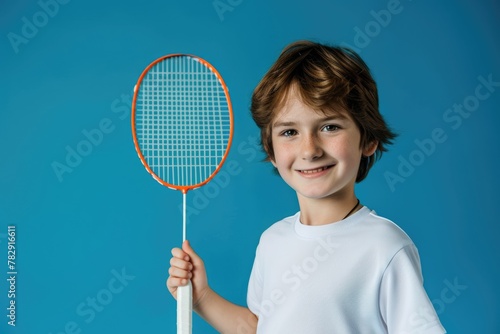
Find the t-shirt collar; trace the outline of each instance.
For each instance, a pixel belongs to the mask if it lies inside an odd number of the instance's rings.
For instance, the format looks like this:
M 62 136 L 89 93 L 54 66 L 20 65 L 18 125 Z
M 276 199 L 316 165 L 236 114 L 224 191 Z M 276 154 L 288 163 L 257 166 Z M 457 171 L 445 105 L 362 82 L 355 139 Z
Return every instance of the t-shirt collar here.
M 358 221 L 362 219 L 362 217 L 370 213 L 370 209 L 364 205 L 362 208 L 354 213 L 348 217 L 342 220 L 323 225 L 317 226 L 305 225 L 300 222 L 300 211 L 295 216 L 294 228 L 296 233 L 301 236 L 311 238 L 320 237 L 325 235 L 338 233 L 348 227 L 354 224 Z

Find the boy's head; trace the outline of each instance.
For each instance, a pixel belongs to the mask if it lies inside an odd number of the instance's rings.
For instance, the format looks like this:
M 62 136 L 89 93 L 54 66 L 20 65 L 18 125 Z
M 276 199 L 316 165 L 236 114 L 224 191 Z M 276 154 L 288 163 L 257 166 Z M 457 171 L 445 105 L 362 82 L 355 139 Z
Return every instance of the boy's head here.
M 366 64 L 354 51 L 341 47 L 332 47 L 308 41 L 298 41 L 287 46 L 256 88 L 252 97 L 251 111 L 254 120 L 261 130 L 261 142 L 267 156 L 265 160 L 274 160 L 274 155 L 272 139 L 272 124 L 276 116 L 287 100 L 289 94 L 296 93 L 303 103 L 315 110 L 325 113 L 342 111 L 346 113 L 354 120 L 361 134 L 361 144 L 362 148 L 374 143 L 378 144 L 374 156 L 362 156 L 356 180 L 358 183 L 366 177 L 375 160 L 379 158 L 386 149 L 386 145 L 391 143 L 396 135 L 389 129 L 379 111 L 377 87 Z

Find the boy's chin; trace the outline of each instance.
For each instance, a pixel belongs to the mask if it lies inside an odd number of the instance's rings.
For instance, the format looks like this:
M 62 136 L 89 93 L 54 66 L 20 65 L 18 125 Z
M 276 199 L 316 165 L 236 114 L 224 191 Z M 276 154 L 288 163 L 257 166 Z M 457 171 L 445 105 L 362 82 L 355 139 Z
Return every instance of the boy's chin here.
M 321 191 L 308 191 L 306 192 L 297 192 L 300 196 L 306 199 L 315 200 L 324 200 L 332 198 L 332 194 L 333 195 L 331 192 Z
M 299 191 L 296 190 L 298 196 L 310 200 L 333 200 L 337 199 L 337 200 L 341 199 L 345 197 L 350 198 L 352 195 L 353 188 L 347 186 L 340 189 L 332 189 L 327 187 L 323 188 L 319 187 L 315 189 L 303 189 Z

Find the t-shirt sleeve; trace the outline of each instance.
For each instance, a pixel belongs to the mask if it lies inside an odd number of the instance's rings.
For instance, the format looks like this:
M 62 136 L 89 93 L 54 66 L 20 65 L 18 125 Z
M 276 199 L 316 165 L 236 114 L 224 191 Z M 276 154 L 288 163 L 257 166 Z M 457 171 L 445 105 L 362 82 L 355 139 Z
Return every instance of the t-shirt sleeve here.
M 401 249 L 396 253 L 387 267 L 382 278 L 380 290 L 380 305 L 381 315 L 385 322 L 387 327 L 388 333 L 409 334 L 439 334 L 446 333 L 423 286 L 423 281 L 419 256 L 415 246 L 412 244 Z
M 247 305 L 251 312 L 258 316 L 259 316 L 259 312 L 263 293 L 263 278 L 261 270 L 261 262 L 259 258 L 259 247 L 257 247 L 256 255 L 254 261 L 249 281 L 247 295 Z

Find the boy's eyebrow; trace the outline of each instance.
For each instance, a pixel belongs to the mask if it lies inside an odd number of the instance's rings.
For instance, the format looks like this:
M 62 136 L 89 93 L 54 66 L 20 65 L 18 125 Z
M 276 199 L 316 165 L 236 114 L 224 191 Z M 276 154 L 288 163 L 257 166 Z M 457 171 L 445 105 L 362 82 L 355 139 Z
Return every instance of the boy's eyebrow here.
M 291 121 L 287 122 L 277 122 L 272 125 L 273 129 L 275 127 L 286 127 L 293 126 L 297 123 L 293 122 L 290 122 Z
M 318 122 L 322 122 L 338 120 L 344 120 L 348 119 L 345 115 L 338 113 L 339 114 L 325 116 L 325 117 L 318 120 Z M 295 126 L 297 122 L 291 121 L 276 121 L 272 126 L 273 128 L 278 127 L 286 127 Z

